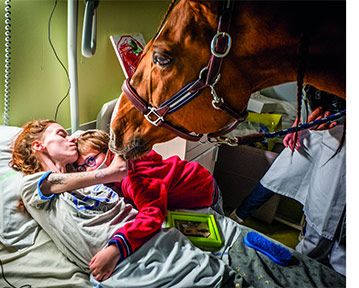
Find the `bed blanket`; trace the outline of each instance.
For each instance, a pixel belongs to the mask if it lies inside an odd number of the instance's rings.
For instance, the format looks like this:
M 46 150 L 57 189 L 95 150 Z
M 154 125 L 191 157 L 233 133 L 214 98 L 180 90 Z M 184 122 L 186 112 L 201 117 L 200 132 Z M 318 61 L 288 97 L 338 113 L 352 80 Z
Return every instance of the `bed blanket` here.
M 0 276 L 0 287 L 10 287 L 9 282 L 13 285 L 12 287 L 55 288 L 80 288 L 91 287 L 88 274 L 84 273 L 78 266 L 71 262 L 59 251 L 54 243 L 41 228 L 35 238 L 34 244 L 25 248 L 17 250 L 16 248 L 3 246 L 0 242 L 0 259 L 2 263 L 3 272 Z
M 267 257 L 244 244 L 243 239 L 249 231 L 254 231 L 244 226 L 241 228 L 242 232 L 229 251 L 230 265 L 243 279 L 245 283 L 252 285 L 257 288 L 277 288 L 282 287 L 301 288 L 320 287 L 325 288 L 329 287 L 342 288 L 346 287 L 346 277 L 327 267 L 309 257 L 301 254 L 292 249 L 290 249 L 295 259 L 293 264 L 287 267 L 284 267 L 276 264 Z M 275 242 L 272 238 L 271 240 Z
M 119 264 L 110 278 L 100 283 L 93 278 L 91 280 L 95 287 L 109 288 L 110 287 L 146 287 L 150 288 L 161 287 L 181 288 L 186 287 L 242 287 L 243 278 L 234 271 L 229 265 L 228 253 L 229 249 L 241 233 L 237 223 L 217 213 L 211 208 L 196 209 L 197 213 L 210 213 L 214 214 L 223 236 L 224 244 L 220 250 L 216 252 L 206 252 L 196 247 L 180 232 L 176 229 L 172 228 L 164 228 L 147 242 L 142 247 Z
M 225 241 L 224 246 L 217 252 L 205 252 L 193 246 L 185 236 L 175 229 L 164 229 L 151 239 L 139 250 L 117 266 L 112 276 L 101 284 L 91 277 L 94 287 L 101 288 L 130 287 L 179 287 L 253 287 L 257 288 L 266 287 L 299 287 L 303 288 L 318 287 L 334 287 L 338 288 L 345 287 L 345 277 L 331 269 L 308 257 L 300 254 L 291 249 L 296 260 L 294 264 L 288 267 L 282 267 L 272 262 L 265 256 L 248 247 L 243 243 L 243 239 L 248 232 L 253 230 L 238 224 L 228 218 L 223 216 L 209 208 L 196 210 L 201 213 L 213 213 Z

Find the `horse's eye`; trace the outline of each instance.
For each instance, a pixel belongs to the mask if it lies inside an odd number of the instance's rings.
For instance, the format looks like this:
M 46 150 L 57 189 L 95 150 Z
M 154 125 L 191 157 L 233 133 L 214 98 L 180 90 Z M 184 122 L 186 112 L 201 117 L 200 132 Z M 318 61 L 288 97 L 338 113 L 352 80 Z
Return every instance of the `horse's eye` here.
M 153 63 L 156 64 L 157 64 L 163 67 L 166 67 L 171 63 L 172 59 L 172 58 L 167 55 L 159 53 L 160 52 L 154 52 L 153 55 Z

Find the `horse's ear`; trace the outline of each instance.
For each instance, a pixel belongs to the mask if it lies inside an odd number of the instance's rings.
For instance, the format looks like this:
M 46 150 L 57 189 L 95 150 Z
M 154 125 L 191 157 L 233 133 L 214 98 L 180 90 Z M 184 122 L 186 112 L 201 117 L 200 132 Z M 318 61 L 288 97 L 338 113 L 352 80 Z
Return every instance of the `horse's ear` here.
M 204 15 L 217 14 L 218 6 L 218 1 L 198 0 L 188 0 L 189 4 L 196 14 L 200 15 Z

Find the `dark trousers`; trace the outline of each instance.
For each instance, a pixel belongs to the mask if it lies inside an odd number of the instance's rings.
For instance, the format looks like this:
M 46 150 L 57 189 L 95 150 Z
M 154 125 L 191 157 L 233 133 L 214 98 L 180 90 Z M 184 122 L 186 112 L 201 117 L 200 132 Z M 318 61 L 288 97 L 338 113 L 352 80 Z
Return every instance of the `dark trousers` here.
M 236 210 L 236 212 L 237 216 L 243 220 L 250 216 L 253 211 L 258 208 L 272 196 L 274 195 L 274 192 L 269 189 L 268 189 L 263 186 L 259 182 L 254 188 L 249 195 L 245 198 L 241 204 Z

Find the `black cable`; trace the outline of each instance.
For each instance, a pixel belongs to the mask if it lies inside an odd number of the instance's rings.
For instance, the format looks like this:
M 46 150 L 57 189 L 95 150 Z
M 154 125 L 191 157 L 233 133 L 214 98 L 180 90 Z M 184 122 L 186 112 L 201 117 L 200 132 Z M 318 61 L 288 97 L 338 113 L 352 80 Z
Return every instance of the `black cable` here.
M 66 74 L 69 85 L 66 95 L 64 96 L 58 104 L 56 108 L 54 119 L 56 121 L 59 108 L 63 101 L 68 97 L 71 86 L 71 84 L 69 76 L 68 71 L 58 56 L 58 55 L 51 40 L 51 23 L 52 17 L 56 8 L 58 0 L 55 0 L 54 2 L 54 6 L 51 12 L 48 23 L 48 40 L 55 56 L 58 61 L 64 70 Z
M 11 288 L 16 288 L 18 287 L 14 286 L 6 279 L 3 266 L 2 260 L 0 258 L 1 273 L 4 280 Z M 19 287 L 20 288 L 29 288 L 33 287 L 29 284 L 25 284 Z M 7 287 L 3 286 L 5 287 L 1 287 L 4 288 L 9 288 Z

